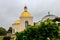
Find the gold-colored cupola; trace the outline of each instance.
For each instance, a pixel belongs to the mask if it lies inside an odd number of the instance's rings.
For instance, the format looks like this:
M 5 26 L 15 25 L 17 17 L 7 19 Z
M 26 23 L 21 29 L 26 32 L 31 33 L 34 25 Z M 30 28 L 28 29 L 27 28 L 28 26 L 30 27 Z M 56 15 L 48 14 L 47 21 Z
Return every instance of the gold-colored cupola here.
M 20 24 L 20 20 L 16 20 L 13 24 Z
M 24 12 L 22 13 L 20 17 L 32 17 L 32 15 L 28 12 L 27 7 L 25 4 L 24 8 Z

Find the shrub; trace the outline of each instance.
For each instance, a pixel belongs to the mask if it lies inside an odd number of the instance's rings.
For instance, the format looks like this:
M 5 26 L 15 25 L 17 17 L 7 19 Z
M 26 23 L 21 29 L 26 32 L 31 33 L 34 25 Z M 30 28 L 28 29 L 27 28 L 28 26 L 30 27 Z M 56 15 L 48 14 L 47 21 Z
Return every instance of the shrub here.
M 35 26 L 37 25 L 33 26 L 27 26 L 29 27 L 25 29 L 25 30 L 21 32 L 17 32 L 16 35 L 16 40 L 47 40 L 47 38 L 48 38 L 52 40 L 52 39 L 57 37 L 58 35 L 58 25 L 54 22 L 53 22 L 48 19 L 47 21 L 39 23 L 39 25 Z
M 5 40 L 10 40 L 12 38 L 7 36 L 6 36 L 2 39 Z

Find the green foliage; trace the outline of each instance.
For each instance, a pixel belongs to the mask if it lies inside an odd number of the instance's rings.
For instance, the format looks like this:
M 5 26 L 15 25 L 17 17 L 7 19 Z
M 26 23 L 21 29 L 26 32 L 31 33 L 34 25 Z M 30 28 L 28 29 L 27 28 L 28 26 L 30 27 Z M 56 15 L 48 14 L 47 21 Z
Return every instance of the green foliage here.
M 8 32 L 8 33 L 12 33 L 12 27 L 9 27 Z
M 18 33 L 17 31 L 16 36 L 16 40 L 40 40 L 41 39 L 42 40 L 43 39 L 43 35 L 42 37 L 39 32 L 38 33 L 37 28 L 33 27 L 30 27 L 28 28 L 22 32 Z
M 0 37 L 2 35 L 6 35 L 7 33 L 7 32 L 4 28 L 0 27 Z
M 48 36 L 50 39 L 57 37 L 58 35 L 58 25 L 54 22 L 53 22 L 48 19 L 44 22 L 40 22 L 39 25 L 32 26 L 28 26 L 28 28 L 27 28 L 23 31 L 18 33 L 17 31 L 16 35 L 16 40 L 47 40 Z
M 58 31 L 60 35 L 60 25 L 59 27 L 59 31 Z
M 58 17 L 53 20 L 55 21 L 60 21 L 60 17 Z
M 40 33 L 43 37 L 44 35 L 47 39 L 47 37 L 52 38 L 54 38 L 58 36 L 58 25 L 54 22 L 52 23 L 51 21 L 47 21 L 45 25 L 45 22 L 42 22 L 41 24 Z M 41 34 L 41 33 L 42 33 L 43 34 Z

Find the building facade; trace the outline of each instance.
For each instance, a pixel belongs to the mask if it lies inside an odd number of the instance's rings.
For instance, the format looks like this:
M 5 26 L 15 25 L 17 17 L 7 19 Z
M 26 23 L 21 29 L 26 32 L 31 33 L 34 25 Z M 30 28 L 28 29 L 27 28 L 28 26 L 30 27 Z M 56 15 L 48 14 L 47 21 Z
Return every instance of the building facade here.
M 24 6 L 24 10 L 21 14 L 18 21 L 17 19 L 12 25 L 12 34 L 15 34 L 16 32 L 20 32 L 24 30 L 24 29 L 28 27 L 28 25 L 33 25 L 33 19 L 32 15 L 28 12 L 27 7 L 28 6 Z

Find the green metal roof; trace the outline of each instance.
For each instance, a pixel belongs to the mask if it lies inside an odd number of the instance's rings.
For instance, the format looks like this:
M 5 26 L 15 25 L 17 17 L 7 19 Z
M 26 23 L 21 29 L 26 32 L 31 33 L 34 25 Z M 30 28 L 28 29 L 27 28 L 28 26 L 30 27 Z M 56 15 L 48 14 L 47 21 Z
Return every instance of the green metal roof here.
M 45 16 L 46 17 L 50 16 L 54 16 L 57 17 L 54 15 L 50 14 Z

